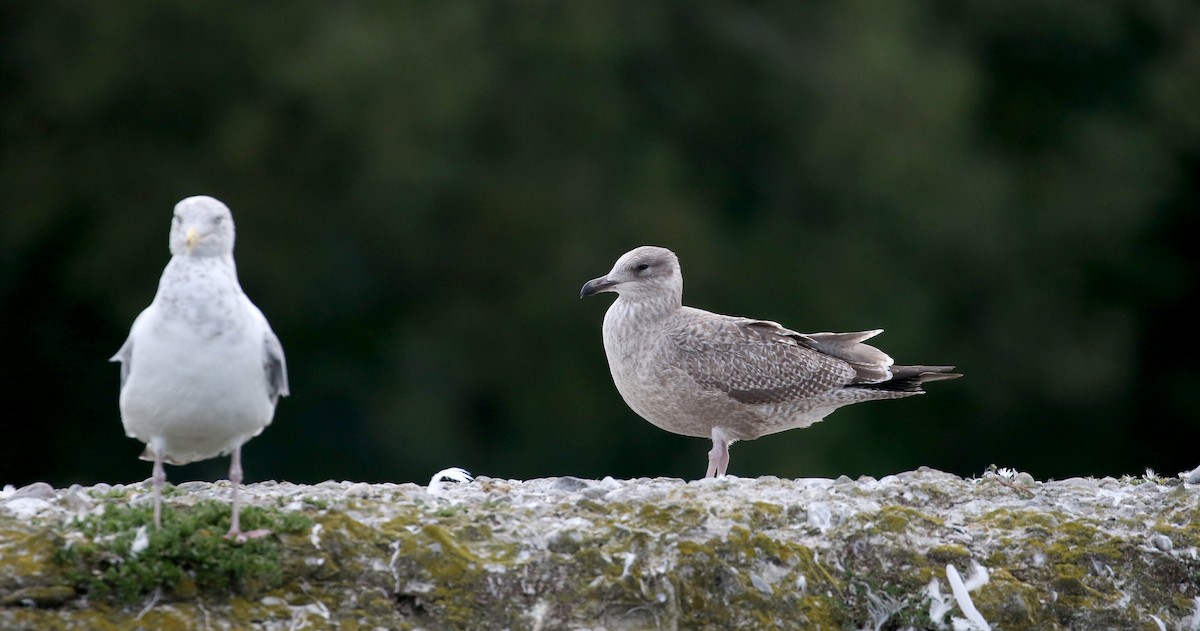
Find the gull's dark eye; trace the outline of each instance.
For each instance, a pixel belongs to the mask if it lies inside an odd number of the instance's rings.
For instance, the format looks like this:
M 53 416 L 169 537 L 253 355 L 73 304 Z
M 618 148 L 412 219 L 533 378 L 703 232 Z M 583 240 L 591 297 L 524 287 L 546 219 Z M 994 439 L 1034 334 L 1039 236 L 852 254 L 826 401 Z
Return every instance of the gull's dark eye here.
M 638 265 L 637 264 L 636 269 L 638 271 L 644 271 L 648 269 L 650 267 L 648 263 L 642 263 Z
M 218 225 L 222 223 L 224 219 L 224 216 L 220 215 L 218 215 L 213 218 L 213 224 Z

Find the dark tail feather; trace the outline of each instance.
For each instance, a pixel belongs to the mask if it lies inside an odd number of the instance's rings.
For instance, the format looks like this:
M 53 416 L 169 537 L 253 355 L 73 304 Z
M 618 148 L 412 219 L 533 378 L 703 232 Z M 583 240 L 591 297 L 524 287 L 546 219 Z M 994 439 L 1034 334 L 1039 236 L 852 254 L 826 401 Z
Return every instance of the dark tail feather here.
M 922 383 L 943 380 L 953 379 L 963 376 L 959 373 L 953 373 L 954 366 L 892 366 L 890 369 L 893 375 L 891 379 L 882 382 L 870 384 L 858 384 L 854 387 L 889 391 L 908 392 L 923 392 Z

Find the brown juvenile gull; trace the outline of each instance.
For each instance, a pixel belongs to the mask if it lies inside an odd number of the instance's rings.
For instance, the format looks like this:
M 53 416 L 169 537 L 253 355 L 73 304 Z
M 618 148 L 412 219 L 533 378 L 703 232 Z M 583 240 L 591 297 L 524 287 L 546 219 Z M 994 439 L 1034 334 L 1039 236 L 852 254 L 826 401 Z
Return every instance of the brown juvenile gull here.
M 121 362 L 120 410 L 126 434 L 147 444 L 141 459 L 153 461 L 154 523 L 161 528 L 161 496 L 166 477 L 162 463 L 183 464 L 231 453 L 232 517 L 227 538 L 240 539 L 264 535 L 266 531 L 240 532 L 238 488 L 243 476 L 240 453 L 243 444 L 261 432 L 272 420 L 278 399 L 289 394 L 283 347 L 259 309 L 247 298 L 239 284 L 233 254 L 235 232 L 231 213 L 223 203 L 211 197 L 195 195 L 176 204 L 168 242 L 173 256 L 163 272 L 154 301 L 135 320 L 126 341 L 111 361 Z
M 923 382 L 957 378 L 952 366 L 894 366 L 890 356 L 862 342 L 883 330 L 848 333 L 797 333 L 774 322 L 722 315 L 682 305 L 683 279 L 677 255 L 662 247 L 642 246 L 622 255 L 609 273 L 582 286 L 580 297 L 611 291 L 619 296 L 605 314 L 602 339 L 615 385 L 625 401 L 635 412 L 659 428 L 683 435 L 709 438 L 713 441 L 706 477 L 724 476 L 729 462 L 729 444 L 814 424 L 841 406 L 863 401 L 900 398 L 921 394 Z

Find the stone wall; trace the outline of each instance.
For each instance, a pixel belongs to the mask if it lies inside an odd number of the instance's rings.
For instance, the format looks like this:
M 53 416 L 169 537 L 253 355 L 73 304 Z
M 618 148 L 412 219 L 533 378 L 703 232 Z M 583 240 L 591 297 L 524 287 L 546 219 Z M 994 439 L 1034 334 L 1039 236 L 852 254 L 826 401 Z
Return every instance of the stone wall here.
M 245 526 L 269 528 L 274 534 L 240 544 L 226 542 L 228 484 L 186 483 L 170 489 L 161 532 L 150 526 L 149 496 L 144 484 L 53 489 L 42 484 L 0 492 L 0 628 L 7 629 L 829 629 L 1200 629 L 1200 488 L 1177 479 L 1137 478 L 1040 482 L 1006 470 L 970 480 L 924 468 L 880 479 L 583 480 L 569 477 L 521 481 L 488 479 L 434 485 L 326 483 L 310 486 L 271 482 L 247 485 Z

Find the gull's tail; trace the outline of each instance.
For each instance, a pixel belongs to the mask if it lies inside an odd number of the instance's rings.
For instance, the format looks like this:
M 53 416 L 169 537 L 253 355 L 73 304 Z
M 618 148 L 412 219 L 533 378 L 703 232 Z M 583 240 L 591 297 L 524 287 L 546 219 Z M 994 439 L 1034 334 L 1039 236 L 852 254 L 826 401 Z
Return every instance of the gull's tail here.
M 954 379 L 962 376 L 962 374 L 951 372 L 956 367 L 952 366 L 927 366 L 923 365 L 909 366 L 898 366 L 892 365 L 890 369 L 893 378 L 877 383 L 854 384 L 858 388 L 902 392 L 920 393 L 924 392 L 921 384 L 934 381 Z

